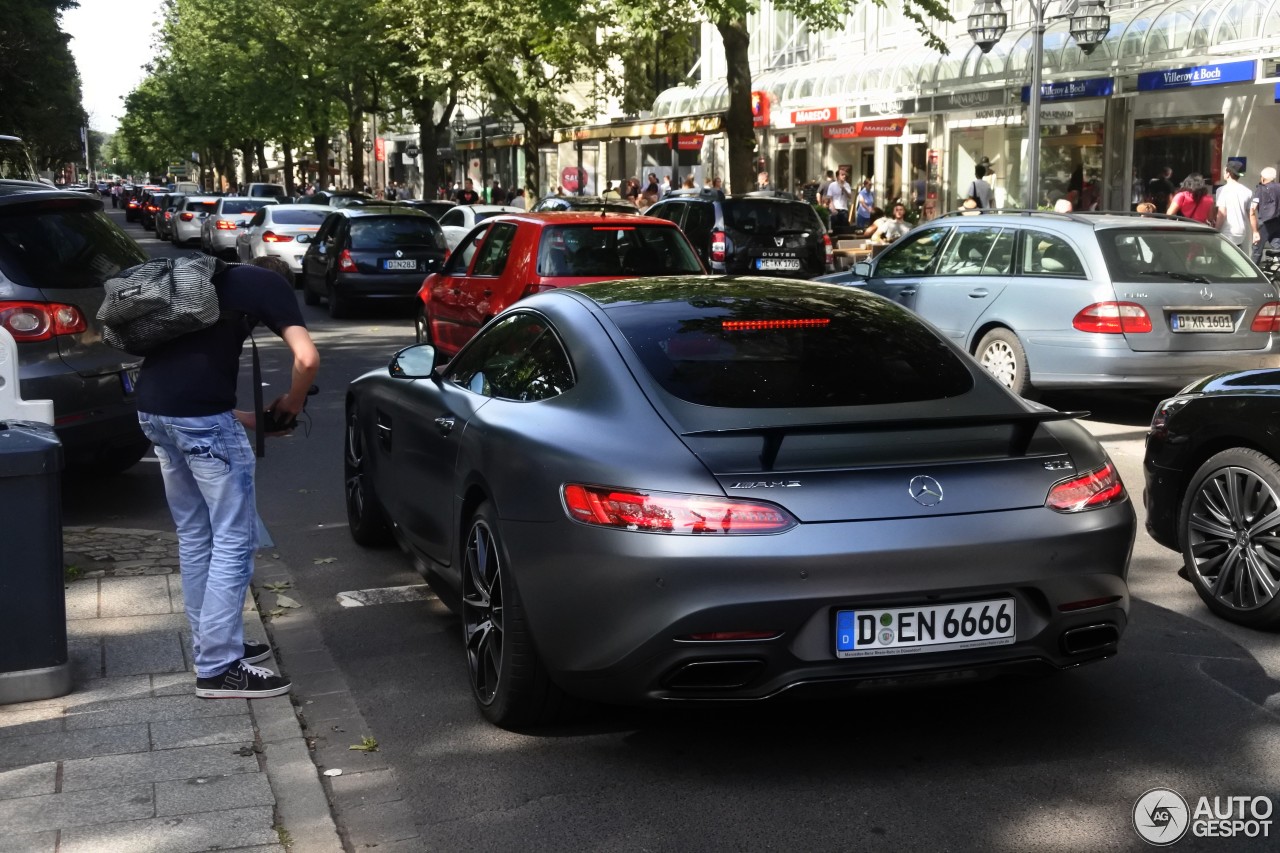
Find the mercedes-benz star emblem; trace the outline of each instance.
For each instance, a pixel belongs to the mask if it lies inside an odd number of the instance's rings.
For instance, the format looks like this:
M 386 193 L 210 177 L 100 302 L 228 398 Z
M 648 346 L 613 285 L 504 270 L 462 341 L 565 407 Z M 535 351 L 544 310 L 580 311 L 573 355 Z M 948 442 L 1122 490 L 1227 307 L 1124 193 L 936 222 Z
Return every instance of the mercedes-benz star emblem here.
M 921 475 L 912 478 L 909 484 L 909 494 L 915 501 L 923 506 L 930 507 L 935 506 L 943 500 L 943 490 L 939 483 L 931 476 Z
M 403 256 L 403 251 L 399 249 L 397 249 L 394 255 L 398 258 L 402 258 Z
M 1210 287 L 1206 286 L 1202 287 L 1199 292 L 1203 299 L 1207 301 L 1212 300 L 1213 296 L 1213 292 Z

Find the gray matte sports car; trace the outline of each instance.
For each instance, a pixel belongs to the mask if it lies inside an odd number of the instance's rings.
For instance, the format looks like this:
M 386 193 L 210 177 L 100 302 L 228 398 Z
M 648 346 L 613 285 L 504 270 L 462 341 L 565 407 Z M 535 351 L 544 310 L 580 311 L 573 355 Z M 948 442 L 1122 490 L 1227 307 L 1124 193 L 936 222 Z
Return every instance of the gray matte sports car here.
M 1061 669 L 1113 655 L 1126 624 L 1128 563 L 1136 519 L 1122 483 L 1102 447 L 1067 414 L 1021 400 L 905 307 L 856 289 L 777 279 L 689 277 L 616 282 L 555 290 L 525 299 L 491 321 L 448 365 L 435 370 L 432 346 L 412 346 L 351 384 L 347 398 L 346 489 L 350 531 L 361 545 L 396 538 L 460 618 L 473 691 L 486 718 L 503 726 L 550 721 L 566 694 L 607 701 L 760 699 L 810 688 L 976 676 L 1023 669 Z

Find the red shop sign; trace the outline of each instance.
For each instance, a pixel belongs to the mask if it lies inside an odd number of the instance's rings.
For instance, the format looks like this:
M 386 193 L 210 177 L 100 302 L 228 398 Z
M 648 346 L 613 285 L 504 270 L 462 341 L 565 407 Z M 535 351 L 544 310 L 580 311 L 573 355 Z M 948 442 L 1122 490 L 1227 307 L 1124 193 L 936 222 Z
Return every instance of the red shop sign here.
M 386 160 L 385 139 L 380 137 L 375 139 L 375 162 L 383 162 Z
M 838 107 L 823 107 L 791 111 L 791 120 L 794 125 L 823 124 L 833 122 L 838 119 Z
M 694 135 L 689 135 L 685 134 L 669 138 L 669 146 L 680 151 L 700 151 L 702 147 L 704 139 L 704 135 L 700 134 Z
M 763 91 L 753 91 L 751 94 L 751 106 L 753 123 L 753 127 L 760 127 L 769 125 L 770 113 L 770 102 L 768 93 Z
M 832 126 L 824 128 L 823 134 L 826 139 L 844 139 L 889 136 L 901 136 L 908 121 L 904 118 L 897 119 L 882 119 L 856 122 Z

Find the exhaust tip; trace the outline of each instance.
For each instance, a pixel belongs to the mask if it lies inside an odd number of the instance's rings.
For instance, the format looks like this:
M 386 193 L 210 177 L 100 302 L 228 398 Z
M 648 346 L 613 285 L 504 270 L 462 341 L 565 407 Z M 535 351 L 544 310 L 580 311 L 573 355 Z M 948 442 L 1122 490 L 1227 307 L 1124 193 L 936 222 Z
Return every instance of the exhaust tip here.
M 671 689 L 730 689 L 742 687 L 751 682 L 765 666 L 762 660 L 741 660 L 695 661 L 683 665 L 667 678 L 667 687 Z
M 1073 628 L 1064 632 L 1062 636 L 1062 648 L 1067 654 L 1074 655 L 1102 652 L 1113 649 L 1118 643 L 1119 637 L 1119 629 L 1112 623 L 1098 624 Z

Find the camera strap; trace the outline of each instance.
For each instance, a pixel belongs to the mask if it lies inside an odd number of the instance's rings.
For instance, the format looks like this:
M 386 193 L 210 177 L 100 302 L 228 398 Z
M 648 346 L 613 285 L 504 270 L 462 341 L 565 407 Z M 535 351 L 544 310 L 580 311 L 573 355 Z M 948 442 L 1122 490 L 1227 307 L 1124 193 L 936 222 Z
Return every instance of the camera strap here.
M 262 375 L 258 350 L 251 329 L 249 336 L 252 348 L 254 412 L 255 416 L 255 455 L 259 458 L 265 457 L 265 450 L 264 411 L 262 385 Z

